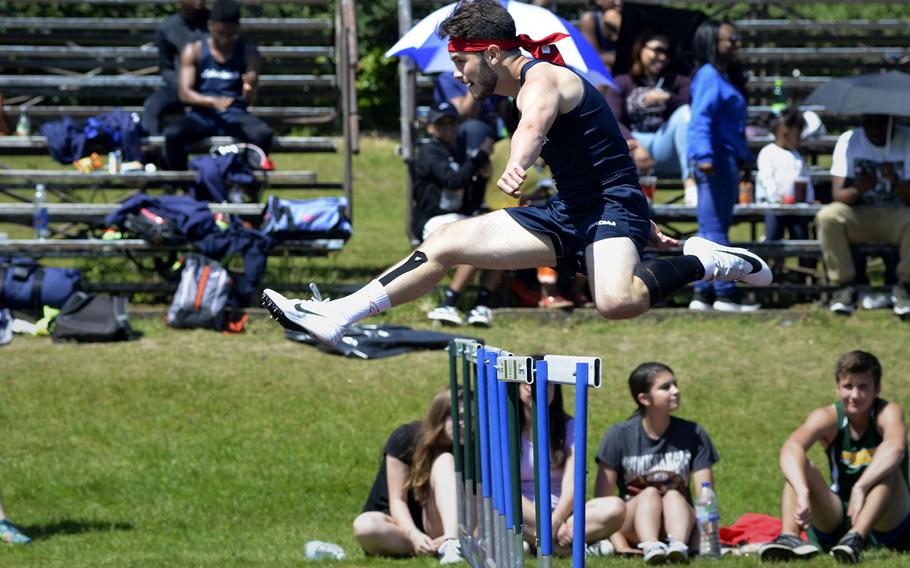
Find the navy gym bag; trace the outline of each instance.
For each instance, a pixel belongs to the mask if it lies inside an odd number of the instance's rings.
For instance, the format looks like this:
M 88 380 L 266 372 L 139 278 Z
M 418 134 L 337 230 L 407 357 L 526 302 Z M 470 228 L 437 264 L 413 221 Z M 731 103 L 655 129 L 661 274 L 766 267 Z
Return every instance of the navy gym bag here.
M 50 268 L 40 266 L 34 259 L 24 258 L 0 258 L 0 307 L 16 310 L 25 310 L 40 313 L 43 305 L 60 309 L 81 284 L 81 272 L 76 269 Z
M 352 233 L 352 226 L 346 215 L 348 203 L 344 197 L 327 197 L 304 200 L 292 200 L 270 196 L 263 217 L 262 232 L 277 238 L 349 238 Z

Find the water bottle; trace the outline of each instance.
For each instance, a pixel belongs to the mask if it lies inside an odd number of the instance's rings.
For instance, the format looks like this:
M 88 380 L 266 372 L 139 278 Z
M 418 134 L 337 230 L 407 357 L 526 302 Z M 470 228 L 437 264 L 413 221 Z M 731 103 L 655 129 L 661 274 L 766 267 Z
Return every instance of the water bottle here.
M 784 84 L 782 79 L 776 79 L 773 84 L 771 102 L 771 110 L 774 115 L 779 116 L 787 107 L 787 100 L 784 88 Z
M 327 559 L 334 560 L 345 560 L 346 556 L 343 549 L 339 546 L 335 544 L 321 541 L 310 541 L 305 544 L 304 549 L 304 555 L 307 560 L 323 560 Z
M 696 502 L 696 516 L 699 533 L 699 555 L 704 558 L 720 558 L 721 552 L 719 538 L 719 511 L 717 498 L 709 482 L 703 483 Z
M 19 118 L 16 126 L 15 133 L 18 136 L 30 136 L 31 132 L 31 125 L 29 116 L 25 107 L 20 107 Z
M 35 238 L 40 239 L 44 239 L 48 237 L 50 233 L 48 228 L 49 220 L 46 205 L 46 194 L 44 184 L 39 183 L 35 185 L 33 227 Z

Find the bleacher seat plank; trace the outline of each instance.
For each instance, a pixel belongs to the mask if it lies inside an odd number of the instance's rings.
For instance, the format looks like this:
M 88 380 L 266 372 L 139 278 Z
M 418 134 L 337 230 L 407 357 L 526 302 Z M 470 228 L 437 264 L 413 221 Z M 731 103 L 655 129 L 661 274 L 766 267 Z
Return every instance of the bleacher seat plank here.
M 146 62 L 157 63 L 158 51 L 156 45 L 149 44 L 141 46 L 77 46 L 45 45 L 38 46 L 22 45 L 0 45 L 0 57 L 16 57 L 18 62 L 23 58 L 35 59 L 50 58 L 86 58 L 98 60 L 112 60 L 127 59 Z M 299 58 L 334 57 L 334 48 L 330 46 L 267 46 L 258 46 L 259 55 L 268 58 Z
M 147 256 L 159 256 L 165 253 L 193 250 L 192 245 L 153 245 L 142 239 L 103 240 L 99 239 L 66 239 L 14 240 L 0 240 L 0 256 L 18 256 L 67 258 L 89 256 L 94 257 Z M 275 255 L 291 252 L 297 255 L 322 255 L 343 249 L 345 241 L 339 238 L 282 241 L 270 252 Z
M 272 152 L 281 151 L 304 152 L 335 152 L 338 148 L 338 141 L 332 137 L 314 137 L 278 136 L 273 139 Z M 30 149 L 47 151 L 47 141 L 45 136 L 35 135 L 37 136 L 6 136 L 0 137 L 0 150 Z M 194 150 L 206 150 L 213 145 L 224 145 L 236 142 L 233 138 L 225 136 L 217 136 L 204 139 L 193 146 Z M 164 136 L 144 137 L 142 141 L 144 147 L 153 148 L 164 147 Z
M 887 61 L 897 62 L 910 56 L 910 48 L 900 47 L 887 47 L 858 46 L 854 47 L 746 47 L 739 50 L 741 60 L 748 62 L 770 61 L 777 62 L 795 62 L 824 61 L 830 63 L 837 61 L 856 60 L 860 59 L 864 60 Z
M 133 187 L 166 182 L 194 182 L 197 176 L 196 171 L 172 171 L 162 170 L 151 172 L 135 172 L 115 174 L 103 171 L 84 173 L 74 170 L 0 170 L 0 182 L 13 182 L 58 184 L 70 186 L 86 185 L 95 186 L 99 185 Z M 312 171 L 280 171 L 266 172 L 256 171 L 254 175 L 259 182 L 292 183 L 309 183 L 317 181 L 317 174 Z
M 62 105 L 43 105 L 39 104 L 27 107 L 27 112 L 30 117 L 38 117 L 42 118 L 51 117 L 57 118 L 62 116 L 81 117 L 87 117 L 112 112 L 118 108 L 126 112 L 142 113 L 144 109 L 140 106 L 122 106 L 102 105 L 84 106 Z M 303 118 L 310 119 L 314 122 L 327 122 L 333 120 L 337 117 L 337 109 L 328 107 L 288 107 L 254 106 L 249 108 L 250 113 L 261 118 L 290 120 Z M 23 107 L 16 105 L 4 105 L 2 108 L 5 115 L 13 120 L 17 118 Z
M 129 30 L 152 31 L 162 24 L 162 18 L 84 18 L 62 17 L 0 17 L 0 29 L 8 30 L 15 29 L 32 29 L 44 31 L 70 30 L 89 31 L 101 31 L 106 30 L 122 32 Z M 242 22 L 244 31 L 305 31 L 328 32 L 333 30 L 333 21 L 327 18 L 244 18 Z
M 791 33 L 799 35 L 806 39 L 806 31 L 833 33 L 866 33 L 876 31 L 891 31 L 908 33 L 908 26 L 906 21 L 898 19 L 875 19 L 823 20 L 795 19 L 739 19 L 734 22 L 741 33 L 760 32 L 776 32 Z M 841 0 L 837 0 L 838 4 L 845 3 Z
M 100 224 L 108 214 L 113 213 L 121 206 L 117 203 L 47 203 L 45 207 L 50 222 Z M 0 203 L 0 222 L 5 223 L 31 224 L 36 209 L 32 203 Z M 265 205 L 260 203 L 245 203 L 241 204 L 225 203 L 209 203 L 209 207 L 213 213 L 223 213 L 248 218 L 257 217 L 261 215 Z
M 89 76 L 81 75 L 0 75 L 0 88 L 9 91 L 36 88 L 54 88 L 62 91 L 88 88 L 99 89 L 154 89 L 164 85 L 163 79 L 157 75 L 99 75 Z M 259 81 L 261 88 L 296 87 L 319 87 L 328 88 L 337 86 L 334 75 L 261 75 Z

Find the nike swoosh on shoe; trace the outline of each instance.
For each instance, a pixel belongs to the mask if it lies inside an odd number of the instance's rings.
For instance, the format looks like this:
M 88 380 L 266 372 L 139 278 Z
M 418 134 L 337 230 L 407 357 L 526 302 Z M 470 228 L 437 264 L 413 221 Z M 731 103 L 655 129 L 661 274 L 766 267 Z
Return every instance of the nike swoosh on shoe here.
M 738 257 L 746 261 L 750 264 L 751 268 L 750 274 L 756 273 L 762 270 L 762 266 L 760 262 L 755 259 L 752 255 L 728 250 L 727 249 L 727 253 Z

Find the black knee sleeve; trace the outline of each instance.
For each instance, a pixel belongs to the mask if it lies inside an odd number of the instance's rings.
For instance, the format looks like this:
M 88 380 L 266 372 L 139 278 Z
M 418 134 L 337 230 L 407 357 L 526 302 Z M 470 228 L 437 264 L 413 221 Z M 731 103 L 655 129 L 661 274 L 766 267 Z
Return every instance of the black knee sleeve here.
M 675 291 L 689 283 L 704 278 L 704 267 L 697 257 L 690 255 L 678 257 L 642 262 L 635 270 L 634 275 L 644 282 L 649 292 L 650 306 L 654 305 Z

